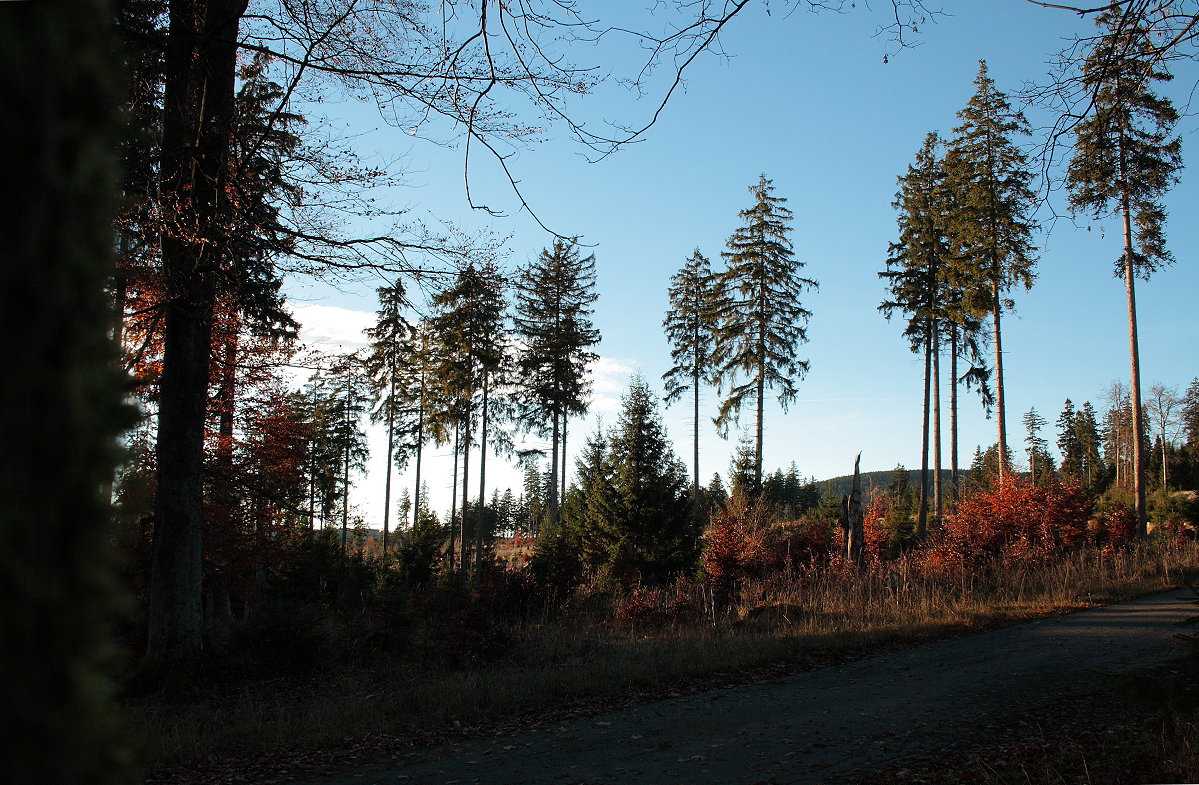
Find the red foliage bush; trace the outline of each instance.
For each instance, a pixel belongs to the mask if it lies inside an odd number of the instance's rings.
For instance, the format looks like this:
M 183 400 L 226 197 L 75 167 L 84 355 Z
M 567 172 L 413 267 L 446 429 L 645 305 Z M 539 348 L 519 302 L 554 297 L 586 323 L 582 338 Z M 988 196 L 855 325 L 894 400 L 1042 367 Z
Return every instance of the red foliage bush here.
M 1040 488 L 1018 477 L 1008 477 L 997 487 L 969 495 L 960 501 L 955 512 L 947 518 L 945 529 L 928 558 L 952 561 L 951 554 L 955 554 L 967 563 L 976 563 L 987 558 L 1004 557 L 1021 559 L 1040 558 L 1078 547 L 1086 541 L 1092 503 L 1089 497 L 1079 486 L 1054 484 Z
M 814 517 L 805 517 L 797 520 L 779 524 L 769 530 L 767 546 L 772 557 L 771 563 L 792 568 L 798 568 L 813 564 L 826 559 L 833 551 L 837 543 L 837 536 L 827 521 Z
M 1118 547 L 1129 543 L 1137 536 L 1138 522 L 1135 510 L 1130 507 L 1119 504 L 1115 504 L 1098 511 L 1091 523 L 1089 534 L 1094 543 L 1106 547 Z
M 677 585 L 673 591 L 657 587 L 643 587 L 639 586 L 620 596 L 614 604 L 614 617 L 617 624 L 625 625 L 631 628 L 658 630 L 686 620 L 692 616 L 692 610 L 683 593 L 679 591 Z
M 867 505 L 863 515 L 863 525 L 866 559 L 868 563 L 878 562 L 884 549 L 892 535 L 886 524 L 890 511 L 891 503 L 889 498 L 883 494 L 874 499 Z
M 735 495 L 712 515 L 709 527 L 704 536 L 701 564 L 717 601 L 722 603 L 731 598 L 738 583 L 746 578 L 762 575 L 772 566 L 773 554 L 769 541 L 769 506 L 762 500 L 750 500 L 741 493 Z
M 709 527 L 704 536 L 701 564 L 718 603 L 723 603 L 732 598 L 739 584 L 747 578 L 759 578 L 781 570 L 802 568 L 825 560 L 832 552 L 836 542 L 833 530 L 828 521 L 815 516 L 806 516 L 797 520 L 781 523 L 771 523 L 773 509 L 762 499 L 749 500 L 744 494 L 737 494 L 712 515 Z

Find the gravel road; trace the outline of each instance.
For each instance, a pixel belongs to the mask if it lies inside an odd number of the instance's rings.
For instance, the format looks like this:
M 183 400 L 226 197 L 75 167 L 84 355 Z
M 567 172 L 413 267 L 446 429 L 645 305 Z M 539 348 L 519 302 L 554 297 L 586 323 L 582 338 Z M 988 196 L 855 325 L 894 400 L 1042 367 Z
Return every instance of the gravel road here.
M 972 728 L 1103 688 L 1103 673 L 1132 671 L 1159 663 L 1180 651 L 1175 622 L 1196 614 L 1184 591 L 1176 590 L 1125 603 L 1029 623 L 762 682 L 670 699 L 559 723 L 513 735 L 467 740 L 300 782 L 306 785 L 392 784 L 449 785 L 574 785 L 583 783 L 769 785 L 821 782 L 936 751 L 969 735 Z

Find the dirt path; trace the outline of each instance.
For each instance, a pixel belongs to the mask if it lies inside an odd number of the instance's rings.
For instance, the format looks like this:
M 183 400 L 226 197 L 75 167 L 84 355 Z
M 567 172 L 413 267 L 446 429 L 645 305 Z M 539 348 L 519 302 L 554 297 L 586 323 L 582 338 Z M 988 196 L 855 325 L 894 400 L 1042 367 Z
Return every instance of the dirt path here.
M 970 728 L 1102 688 L 1102 673 L 1131 671 L 1158 663 L 1179 651 L 1174 623 L 1196 613 L 1182 591 L 1176 590 L 1130 602 L 1021 625 L 759 683 L 716 690 L 564 722 L 515 735 L 463 741 L 320 778 L 299 780 L 307 785 L 390 784 L 573 785 L 577 783 L 770 785 L 817 783 L 939 749 L 969 734 Z

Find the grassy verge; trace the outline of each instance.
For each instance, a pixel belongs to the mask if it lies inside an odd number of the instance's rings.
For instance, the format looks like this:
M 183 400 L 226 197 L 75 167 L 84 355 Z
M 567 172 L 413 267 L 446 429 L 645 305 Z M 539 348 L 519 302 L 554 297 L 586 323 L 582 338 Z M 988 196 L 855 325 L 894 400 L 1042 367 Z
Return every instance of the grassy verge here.
M 860 655 L 1134 597 L 1199 580 L 1199 545 L 1158 541 L 1111 553 L 1076 553 L 1045 564 L 997 564 L 965 574 L 923 577 L 900 561 L 862 574 L 825 570 L 777 576 L 742 586 L 739 603 L 716 613 L 703 586 L 689 583 L 628 594 L 591 587 L 563 612 L 527 613 L 519 623 L 484 619 L 471 633 L 451 640 L 437 634 L 437 618 L 426 619 L 405 629 L 403 646 L 350 667 L 330 661 L 307 673 L 227 679 L 217 666 L 184 688 L 130 698 L 126 704 L 147 765 L 157 779 L 198 779 L 221 768 L 219 761 L 243 761 L 273 755 L 282 761 L 293 751 L 356 746 L 348 740 L 381 739 L 380 744 L 420 743 L 459 729 L 553 711 L 582 711 L 840 661 Z M 764 606 L 776 606 L 778 612 L 750 613 Z

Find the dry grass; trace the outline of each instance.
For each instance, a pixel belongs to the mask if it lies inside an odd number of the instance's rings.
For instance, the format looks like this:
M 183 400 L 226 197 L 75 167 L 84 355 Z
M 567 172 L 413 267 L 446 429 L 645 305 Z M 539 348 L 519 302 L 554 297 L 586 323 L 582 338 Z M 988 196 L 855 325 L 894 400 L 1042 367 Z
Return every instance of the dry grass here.
M 717 609 L 703 585 L 681 582 L 674 587 L 623 594 L 592 585 L 563 613 L 547 611 L 522 624 L 492 630 L 481 657 L 436 662 L 403 653 L 368 667 L 344 668 L 332 662 L 317 676 L 260 680 L 231 686 L 210 680 L 197 684 L 191 696 L 155 694 L 127 701 L 135 732 L 144 742 L 144 757 L 152 769 L 301 747 L 310 749 L 376 734 L 404 738 L 461 726 L 505 720 L 551 708 L 578 710 L 754 677 L 757 669 L 795 669 L 959 633 L 1138 596 L 1199 579 L 1199 544 L 1168 545 L 1159 541 L 1108 554 L 1076 553 L 1047 564 L 996 565 L 966 574 L 930 579 L 903 560 L 865 573 L 829 570 L 777 576 L 744 585 L 737 605 Z M 780 613 L 750 616 L 745 612 L 773 602 L 794 606 Z

